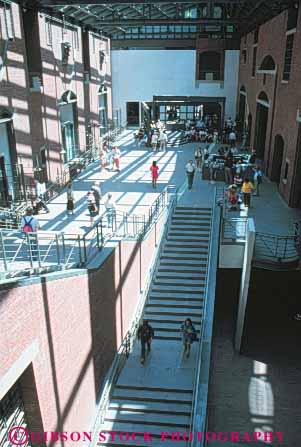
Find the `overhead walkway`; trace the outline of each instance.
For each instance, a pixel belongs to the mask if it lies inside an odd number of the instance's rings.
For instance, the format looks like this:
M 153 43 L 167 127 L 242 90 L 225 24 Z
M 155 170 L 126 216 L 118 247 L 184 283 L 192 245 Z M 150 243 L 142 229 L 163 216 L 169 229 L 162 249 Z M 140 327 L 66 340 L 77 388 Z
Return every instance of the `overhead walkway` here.
M 175 446 L 172 436 L 180 436 L 177 446 L 193 445 L 183 440 L 182 435 L 197 428 L 194 420 L 197 411 L 206 409 L 206 376 L 208 372 L 210 355 L 210 339 L 214 301 L 214 285 L 210 288 L 208 283 L 210 267 L 216 269 L 210 260 L 217 255 L 217 244 L 210 244 L 216 233 L 213 229 L 216 225 L 213 210 L 213 191 L 207 186 L 207 201 L 201 203 L 199 194 L 187 191 L 174 210 L 165 234 L 142 316 L 154 327 L 155 333 L 151 351 L 146 358 L 144 365 L 140 365 L 140 344 L 137 339 L 119 376 L 111 379 L 114 383 L 107 403 L 102 401 L 94 432 L 106 432 L 106 440 L 94 444 L 101 446 L 127 446 L 129 442 L 125 435 L 119 437 L 120 432 L 137 433 L 135 439 L 131 439 L 130 446 L 141 447 L 149 444 L 142 433 L 149 433 L 152 440 L 152 445 Z M 192 319 L 198 333 L 198 341 L 193 344 L 189 358 L 184 354 L 181 336 L 179 331 L 181 323 L 188 317 Z M 209 347 L 206 358 L 202 354 L 205 340 Z M 202 375 L 202 392 L 198 394 Z M 116 432 L 114 440 L 108 432 Z M 203 429 L 205 428 L 203 414 Z M 199 372 L 203 369 L 204 374 Z

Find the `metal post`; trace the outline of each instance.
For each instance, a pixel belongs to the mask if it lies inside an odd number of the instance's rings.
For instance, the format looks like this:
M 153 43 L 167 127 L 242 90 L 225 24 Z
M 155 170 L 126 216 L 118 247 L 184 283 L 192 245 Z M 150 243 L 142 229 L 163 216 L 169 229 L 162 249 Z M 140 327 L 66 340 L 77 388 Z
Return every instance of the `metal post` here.
M 87 259 L 87 255 L 86 242 L 86 238 L 84 234 L 83 238 L 83 242 L 84 246 L 83 244 L 84 254 L 84 260 L 86 263 Z
M 64 265 L 66 262 L 66 251 L 65 240 L 64 233 L 61 233 L 62 243 L 62 247 L 63 259 Z
M 101 248 L 102 248 L 104 243 L 103 228 L 103 223 L 101 218 L 100 225 L 101 223 L 100 229 L 101 227 Z
M 33 267 L 33 263 L 32 250 L 31 244 L 30 233 L 26 233 L 26 237 L 28 246 L 29 248 L 29 252 L 30 264 L 31 268 Z
M 61 263 L 60 256 L 59 241 L 58 234 L 55 235 L 56 242 L 56 246 L 57 260 L 57 264 L 60 265 Z
M 0 241 L 1 249 L 3 253 L 3 262 L 5 270 L 6 272 L 7 270 L 7 261 L 5 247 L 3 238 L 3 234 L 1 230 L 0 233 Z
M 97 223 L 96 226 L 96 232 L 97 246 L 98 250 L 100 248 L 99 245 L 99 223 Z
M 82 236 L 78 235 L 77 240 L 78 240 L 79 256 L 79 261 L 81 265 L 83 261 L 82 260 L 81 244 L 80 241 L 81 243 L 81 237 Z
M 40 250 L 39 243 L 38 234 L 37 232 L 34 236 L 36 240 L 36 246 L 38 258 L 38 264 L 40 268 L 41 266 L 41 261 Z

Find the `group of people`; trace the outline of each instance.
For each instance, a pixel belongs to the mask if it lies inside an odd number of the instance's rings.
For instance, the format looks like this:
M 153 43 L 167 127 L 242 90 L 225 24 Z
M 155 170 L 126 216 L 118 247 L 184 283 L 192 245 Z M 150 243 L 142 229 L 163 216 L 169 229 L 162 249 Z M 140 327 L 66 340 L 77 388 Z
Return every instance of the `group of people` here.
M 120 170 L 120 162 L 121 152 L 118 146 L 113 146 L 112 148 L 107 144 L 109 143 L 105 142 L 102 147 L 101 151 L 100 152 L 100 166 L 101 168 L 105 168 L 111 170 L 116 170 L 118 173 Z
M 144 319 L 142 324 L 139 326 L 137 334 L 139 339 L 141 343 L 141 363 L 144 364 L 146 355 L 146 347 L 148 352 L 152 351 L 151 350 L 151 344 L 154 337 L 154 331 L 153 327 L 149 324 L 148 320 Z M 184 353 L 186 354 L 186 358 L 190 357 L 191 344 L 197 340 L 197 332 L 190 318 L 188 318 L 181 324 L 180 331 L 182 338 Z

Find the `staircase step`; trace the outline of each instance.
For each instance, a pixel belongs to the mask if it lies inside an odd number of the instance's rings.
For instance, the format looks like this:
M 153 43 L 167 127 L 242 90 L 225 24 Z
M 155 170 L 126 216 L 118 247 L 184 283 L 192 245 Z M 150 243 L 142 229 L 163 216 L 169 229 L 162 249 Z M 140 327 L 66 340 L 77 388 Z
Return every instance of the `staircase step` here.
M 164 262 L 162 261 L 159 265 L 156 272 L 160 272 L 170 274 L 168 273 L 183 274 L 190 273 L 192 274 L 197 273 L 201 275 L 206 275 L 206 263 L 201 264 L 197 265 L 191 264 L 187 265 L 187 263 L 183 264 L 175 264 L 174 261 L 168 262 Z
M 185 306 L 185 303 L 193 304 L 195 303 L 199 305 L 200 306 L 202 306 L 204 301 L 203 296 L 191 296 L 187 297 L 187 295 L 179 297 L 172 294 L 170 295 L 172 296 L 163 296 L 165 295 L 160 296 L 151 294 L 150 296 L 149 294 L 149 302 L 153 303 L 153 302 L 164 303 L 168 304 L 170 301 L 174 301 L 176 303 L 184 304 Z
M 149 299 L 167 299 L 165 300 L 171 299 L 178 300 L 182 300 L 182 302 L 199 300 L 203 300 L 204 296 L 204 293 L 194 294 L 189 294 L 175 291 L 171 292 L 167 292 L 151 291 L 149 295 Z
M 167 278 L 157 277 L 157 275 L 155 279 L 153 282 L 154 285 L 173 285 L 178 286 L 176 285 L 187 287 L 195 287 L 202 286 L 206 283 L 204 278 L 197 278 L 189 279 L 184 277 L 180 278 L 174 278 L 176 277 L 169 278 L 171 277 Z
M 109 405 L 109 409 L 121 409 L 126 410 L 134 412 L 154 413 L 163 414 L 171 414 L 171 413 L 179 415 L 190 415 L 191 411 L 191 405 L 179 402 L 179 405 L 172 405 L 168 402 L 154 402 L 150 401 L 145 403 L 129 401 L 124 401 L 120 402 L 115 400 L 112 400 Z
M 200 294 L 204 292 L 204 287 L 200 286 L 180 286 L 169 284 L 171 285 L 161 286 L 152 286 L 151 291 L 152 292 L 166 292 L 171 293 L 175 292 L 182 293 L 187 293 L 188 295 L 195 294 Z
M 141 438 L 139 436 L 139 431 L 140 433 L 144 430 L 141 430 L 141 424 L 134 423 L 125 423 L 117 421 L 105 421 L 101 428 L 101 432 L 108 432 L 113 431 L 118 433 L 119 432 L 137 433 L 136 438 L 137 439 L 143 439 L 143 434 L 141 434 Z M 148 428 L 144 431 L 150 432 L 153 438 L 161 438 L 163 432 L 170 433 L 168 432 L 176 431 L 183 432 L 189 430 L 189 424 L 184 424 L 186 423 L 175 425 L 171 422 L 170 424 L 166 423 L 163 425 L 156 425 L 155 423 L 151 424 L 147 424 L 145 428 Z
M 168 415 L 164 414 L 153 414 L 140 412 L 140 413 L 121 409 L 117 410 L 116 409 L 112 409 L 107 411 L 105 417 L 105 421 L 113 421 L 117 423 L 139 424 L 145 425 L 146 429 L 148 425 L 162 426 L 167 424 L 172 427 L 185 427 L 189 425 L 190 419 L 188 416 L 178 415 L 172 413 Z
M 144 387 L 135 386 L 117 383 L 114 389 L 113 395 L 113 399 L 118 400 L 126 399 L 131 400 L 137 399 L 138 401 L 142 400 L 146 402 L 150 401 L 161 402 L 173 402 L 178 400 L 180 402 L 191 404 L 191 399 L 193 393 L 191 389 L 184 389 L 166 388 Z
M 170 316 L 178 316 L 183 318 L 183 319 L 187 318 L 187 316 L 200 318 L 201 310 L 200 308 L 191 308 L 187 306 L 180 308 L 175 308 L 175 307 L 171 309 L 167 308 L 164 310 L 164 307 L 154 307 L 156 306 L 149 308 L 146 309 L 145 315 L 156 316 L 160 315 L 164 316 L 165 314 L 167 321 Z
M 176 309 L 180 309 L 184 307 L 186 308 L 195 309 L 200 309 L 202 306 L 202 302 L 197 303 L 199 302 L 190 303 L 188 299 L 185 303 L 184 303 L 180 301 L 170 300 L 150 300 L 150 302 L 146 304 L 146 309 L 148 310 L 152 310 L 152 308 L 157 307 L 161 307 L 165 309 L 171 309 L 175 308 Z
M 201 272 L 197 271 L 189 272 L 189 270 L 183 271 L 174 270 L 167 272 L 169 271 L 162 271 L 158 269 L 156 273 L 156 278 L 172 278 L 196 280 L 202 280 L 206 278 L 206 276 L 205 272 Z
M 179 334 L 181 324 L 180 322 L 179 326 L 177 322 L 169 322 L 167 323 L 162 321 L 161 323 L 155 322 L 153 322 L 152 326 L 154 329 L 156 335 L 156 331 L 158 331 L 166 333 L 177 333 Z M 201 324 L 199 323 L 195 323 L 194 321 L 195 330 L 196 328 L 197 332 L 200 332 Z
M 143 447 L 155 445 L 155 438 L 159 444 L 163 443 L 164 447 L 175 447 L 175 445 L 179 447 L 187 447 L 187 442 L 183 441 L 177 441 L 165 439 L 161 443 L 161 440 L 157 440 L 157 437 L 156 437 L 148 438 L 143 439 L 143 434 L 142 437 L 135 436 L 135 441 L 130 439 L 131 440 L 126 440 L 125 435 L 123 437 L 121 441 L 117 435 L 115 435 L 115 441 L 112 441 L 109 433 L 106 440 L 99 443 L 98 441 L 98 447 L 130 447 L 128 446 L 135 447 Z M 150 431 L 146 433 L 151 433 Z
M 163 323 L 164 327 L 171 327 L 173 326 L 179 328 L 184 321 L 186 319 L 181 315 L 161 315 L 163 314 L 150 315 L 149 316 L 147 312 L 145 313 L 145 317 L 151 324 L 152 325 L 156 325 L 161 326 Z M 193 323 L 196 327 L 200 326 L 201 324 L 202 314 L 202 310 L 200 310 L 199 315 L 194 316 Z M 186 318 L 190 316 L 186 315 Z
M 181 242 L 179 241 L 188 242 L 196 242 L 200 240 L 199 238 L 193 235 L 189 236 L 190 235 L 180 235 L 168 234 L 166 240 L 172 242 L 170 241 L 174 241 Z M 203 236 L 204 235 L 200 235 L 200 238 Z M 205 235 L 208 236 L 209 238 L 209 235 Z
M 198 241 L 184 243 L 180 241 L 175 241 L 171 242 L 167 241 L 164 243 L 164 247 L 168 246 L 175 247 L 189 248 L 208 247 L 209 245 L 209 241 L 206 239 L 198 239 Z
M 198 260 L 198 259 L 202 260 L 207 259 L 207 254 L 203 253 L 190 254 L 188 255 L 184 254 L 182 255 L 178 253 L 163 253 L 160 257 L 160 259 L 170 259 L 187 260 L 187 261 L 194 260 Z

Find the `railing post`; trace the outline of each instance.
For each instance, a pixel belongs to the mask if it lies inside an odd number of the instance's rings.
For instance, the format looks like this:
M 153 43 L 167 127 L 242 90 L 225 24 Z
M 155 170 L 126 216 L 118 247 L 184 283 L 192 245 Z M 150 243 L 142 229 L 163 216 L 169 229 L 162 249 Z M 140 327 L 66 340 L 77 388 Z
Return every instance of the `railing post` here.
M 3 233 L 4 232 L 0 231 L 0 241 L 1 249 L 3 253 L 3 262 L 5 270 L 6 271 L 7 271 L 7 267 L 8 267 L 7 263 L 7 259 L 6 255 L 5 246 L 3 238 Z
M 83 261 L 82 258 L 81 242 L 81 238 L 79 234 L 77 237 L 79 252 L 79 259 L 81 265 Z
M 25 233 L 26 235 L 27 242 L 29 250 L 30 265 L 31 269 L 33 267 L 33 263 L 32 248 L 31 244 L 30 233 Z
M 103 223 L 101 218 L 101 223 L 100 221 L 101 225 L 101 228 L 100 226 L 101 230 L 101 249 L 104 243 L 103 228 Z
M 57 264 L 60 265 L 61 263 L 60 254 L 59 241 L 58 234 L 55 235 L 56 244 L 56 248 L 57 260 Z
M 61 233 L 62 241 L 62 245 L 63 261 L 65 265 L 66 262 L 66 253 L 65 238 L 64 233 Z
M 86 242 L 86 238 L 84 234 L 83 237 L 83 241 L 84 257 L 84 261 L 87 262 L 87 253 Z
M 99 248 L 99 225 L 97 222 L 96 227 L 96 233 L 97 245 L 98 250 Z
M 38 264 L 40 268 L 41 266 L 41 262 L 40 249 L 39 242 L 38 233 L 35 233 L 34 236 L 36 244 L 37 255 L 38 259 Z

